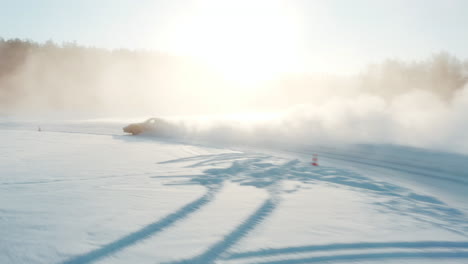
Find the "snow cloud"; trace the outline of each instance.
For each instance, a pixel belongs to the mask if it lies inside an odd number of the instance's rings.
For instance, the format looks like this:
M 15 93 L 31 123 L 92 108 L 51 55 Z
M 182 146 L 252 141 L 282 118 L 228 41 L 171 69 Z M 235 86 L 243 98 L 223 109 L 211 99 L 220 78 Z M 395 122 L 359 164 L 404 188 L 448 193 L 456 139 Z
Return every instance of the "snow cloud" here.
M 468 85 L 458 91 L 451 102 L 447 102 L 429 91 L 415 90 L 395 96 L 392 100 L 388 100 L 381 96 L 363 93 L 352 97 L 342 97 L 336 96 L 315 104 L 303 104 L 290 107 L 283 111 L 253 119 L 244 118 L 253 115 L 248 113 L 236 116 L 222 116 L 198 118 L 186 118 L 168 119 L 178 124 L 178 128 L 184 130 L 183 136 L 187 138 L 208 141 L 213 143 L 265 145 L 280 144 L 280 145 L 347 144 L 362 143 L 403 145 L 464 153 L 468 153 L 468 118 L 466 114 L 468 110 Z

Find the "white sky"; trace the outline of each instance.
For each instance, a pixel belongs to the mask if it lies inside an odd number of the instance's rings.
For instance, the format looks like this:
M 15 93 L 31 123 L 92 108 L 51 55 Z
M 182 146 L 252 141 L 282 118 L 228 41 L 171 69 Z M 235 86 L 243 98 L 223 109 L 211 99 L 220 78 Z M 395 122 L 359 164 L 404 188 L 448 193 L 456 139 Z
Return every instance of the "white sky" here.
M 235 1 L 207 0 L 88 0 L 74 1 L 52 0 L 0 0 L 0 37 L 30 39 L 41 42 L 51 39 L 57 42 L 74 41 L 80 44 L 100 47 L 161 50 L 204 57 L 208 62 L 217 65 L 222 60 L 230 62 L 231 67 L 237 68 L 247 66 L 246 72 L 251 68 L 268 67 L 264 74 L 278 71 L 303 69 L 309 71 L 341 73 L 355 73 L 370 63 L 396 57 L 410 60 L 423 58 L 435 52 L 444 50 L 461 58 L 468 58 L 468 34 L 466 30 L 468 23 L 468 0 L 347 0 L 317 1 L 295 0 L 239 0 Z

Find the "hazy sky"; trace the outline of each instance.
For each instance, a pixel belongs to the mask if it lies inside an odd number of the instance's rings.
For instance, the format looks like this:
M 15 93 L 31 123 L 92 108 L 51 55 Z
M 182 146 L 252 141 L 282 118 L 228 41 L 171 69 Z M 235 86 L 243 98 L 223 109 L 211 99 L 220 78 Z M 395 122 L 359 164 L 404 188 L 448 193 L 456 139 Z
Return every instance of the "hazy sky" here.
M 30 39 L 41 42 L 51 39 L 57 42 L 74 41 L 80 44 L 111 48 L 121 48 L 161 50 L 204 57 L 215 64 L 220 60 L 230 60 L 232 65 L 244 63 L 246 58 L 254 57 L 252 66 L 269 65 L 272 57 L 285 67 L 305 67 L 310 70 L 345 73 L 358 71 L 365 65 L 387 58 L 419 59 L 442 50 L 447 51 L 461 58 L 468 58 L 468 0 L 347 0 L 317 1 L 295 0 L 238 0 L 234 1 L 198 0 L 83 0 L 76 1 L 52 0 L 0 0 L 0 37 Z

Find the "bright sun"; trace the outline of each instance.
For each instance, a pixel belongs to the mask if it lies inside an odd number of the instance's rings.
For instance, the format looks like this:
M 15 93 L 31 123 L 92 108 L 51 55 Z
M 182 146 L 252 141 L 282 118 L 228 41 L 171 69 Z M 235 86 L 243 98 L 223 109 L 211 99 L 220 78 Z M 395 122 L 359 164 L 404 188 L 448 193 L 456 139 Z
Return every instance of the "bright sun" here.
M 252 84 L 273 78 L 277 74 L 285 72 L 295 72 L 300 66 L 300 56 L 302 43 L 299 17 L 292 6 L 285 1 L 279 0 L 264 0 L 260 1 L 246 0 L 229 1 L 209 0 L 197 1 L 178 16 L 167 27 L 168 47 L 171 51 L 197 57 L 213 68 L 229 80 L 245 84 Z

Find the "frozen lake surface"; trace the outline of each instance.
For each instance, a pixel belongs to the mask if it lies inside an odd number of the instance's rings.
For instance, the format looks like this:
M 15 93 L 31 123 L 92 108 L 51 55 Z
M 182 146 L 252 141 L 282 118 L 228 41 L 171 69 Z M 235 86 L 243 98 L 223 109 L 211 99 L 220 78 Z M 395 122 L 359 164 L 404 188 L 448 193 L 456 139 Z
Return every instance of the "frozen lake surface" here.
M 42 132 L 37 131 L 37 123 L 4 121 L 0 125 L 0 263 L 107 263 L 315 263 L 468 263 L 468 156 L 440 153 L 404 147 L 363 145 L 343 147 L 305 146 L 270 149 L 249 147 L 222 147 L 185 143 L 149 137 L 122 135 L 121 124 L 97 122 L 59 122 L 41 125 Z M 311 165 L 312 153 L 319 153 L 319 167 Z

